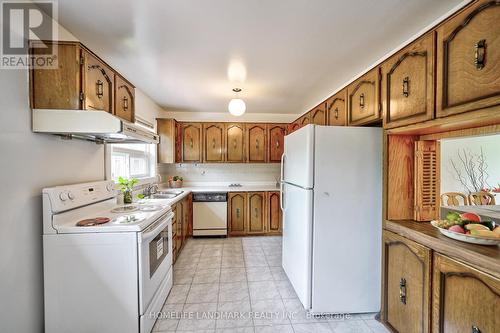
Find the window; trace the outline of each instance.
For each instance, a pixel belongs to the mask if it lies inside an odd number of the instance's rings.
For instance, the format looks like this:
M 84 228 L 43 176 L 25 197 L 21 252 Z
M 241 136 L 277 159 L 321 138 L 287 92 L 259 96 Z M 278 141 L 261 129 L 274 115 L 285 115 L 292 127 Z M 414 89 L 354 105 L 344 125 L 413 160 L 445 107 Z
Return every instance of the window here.
M 150 144 L 110 144 L 110 163 L 111 179 L 116 180 L 120 177 L 129 178 L 146 178 L 155 176 L 156 160 L 156 145 Z

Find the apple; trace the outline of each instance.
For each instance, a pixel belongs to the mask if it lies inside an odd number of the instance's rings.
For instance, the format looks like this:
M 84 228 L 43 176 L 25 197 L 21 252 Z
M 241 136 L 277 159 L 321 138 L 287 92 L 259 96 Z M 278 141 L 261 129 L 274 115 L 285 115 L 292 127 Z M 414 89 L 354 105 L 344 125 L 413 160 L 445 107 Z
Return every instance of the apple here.
M 452 226 L 447 230 L 458 233 L 465 234 L 465 230 L 462 227 L 458 225 L 454 225 Z
M 462 220 L 463 221 L 480 222 L 481 222 L 481 220 L 480 216 L 474 213 L 464 213 L 460 215 L 460 217 Z

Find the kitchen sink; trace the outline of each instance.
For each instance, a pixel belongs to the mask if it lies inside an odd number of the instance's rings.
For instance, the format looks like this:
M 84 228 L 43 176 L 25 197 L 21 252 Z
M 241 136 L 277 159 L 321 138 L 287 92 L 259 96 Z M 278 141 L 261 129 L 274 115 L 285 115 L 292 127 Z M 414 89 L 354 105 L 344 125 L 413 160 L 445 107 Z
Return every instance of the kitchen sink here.
M 184 192 L 185 191 L 179 190 L 167 190 L 165 191 L 159 191 L 156 193 L 151 195 L 151 198 L 156 199 L 172 199 L 178 196 Z

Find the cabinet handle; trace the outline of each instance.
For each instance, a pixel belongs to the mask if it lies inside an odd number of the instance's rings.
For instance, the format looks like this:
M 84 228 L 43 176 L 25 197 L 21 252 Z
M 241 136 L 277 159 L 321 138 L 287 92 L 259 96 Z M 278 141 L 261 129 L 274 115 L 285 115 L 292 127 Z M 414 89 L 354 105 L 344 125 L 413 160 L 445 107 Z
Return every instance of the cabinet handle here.
M 365 98 L 364 93 L 362 93 L 359 98 L 359 104 L 360 108 L 364 108 L 365 104 Z
M 260 140 L 256 139 L 256 148 L 258 151 L 260 144 L 259 146 L 259 141 Z
M 212 141 L 212 146 L 214 150 L 216 147 L 216 142 L 214 138 Z
M 401 278 L 400 281 L 400 290 L 399 294 L 400 302 L 406 305 L 406 280 L 405 278 Z
M 339 111 L 337 106 L 336 109 L 334 111 L 334 118 L 337 119 L 338 119 L 339 115 Z
M 192 138 L 190 138 L 190 147 L 193 148 L 194 146 L 194 142 Z
M 238 207 L 236 210 L 236 216 L 238 220 L 240 216 L 240 210 Z
M 237 147 L 237 142 L 234 138 L 233 142 L 233 146 L 235 150 Z
M 255 218 L 258 218 L 258 208 L 256 208 L 254 209 L 255 213 Z
M 280 145 L 279 141 L 276 141 L 276 148 L 279 148 L 280 146 Z
M 96 94 L 99 99 L 101 99 L 103 96 L 103 82 L 101 80 L 97 80 L 96 85 Z
M 402 93 L 404 97 L 409 97 L 409 77 L 407 76 L 403 79 L 402 88 Z
M 482 39 L 475 44 L 474 63 L 476 67 L 476 69 L 480 70 L 484 68 L 485 64 L 486 44 L 486 40 Z
M 473 325 L 472 328 L 472 329 L 471 333 L 481 333 L 481 331 L 478 327 Z
M 128 111 L 128 98 L 125 96 L 124 96 L 122 101 L 123 103 L 123 111 L 126 111 L 124 112 Z

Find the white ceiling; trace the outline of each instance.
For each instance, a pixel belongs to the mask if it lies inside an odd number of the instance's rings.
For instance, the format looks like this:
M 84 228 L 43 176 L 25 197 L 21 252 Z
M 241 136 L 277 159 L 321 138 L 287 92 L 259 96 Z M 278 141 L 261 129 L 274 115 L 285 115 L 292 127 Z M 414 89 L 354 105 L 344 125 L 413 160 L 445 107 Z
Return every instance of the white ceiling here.
M 59 22 L 158 103 L 167 109 L 206 112 L 225 112 L 228 100 L 233 97 L 232 87 L 243 88 L 242 98 L 247 102 L 247 111 L 258 113 L 301 113 L 313 107 L 351 78 L 461 2 L 461 0 L 284 0 L 154 0 L 148 1 L 130 0 L 59 0 Z

